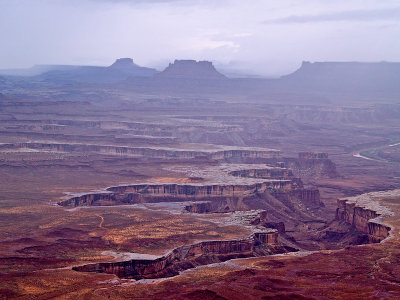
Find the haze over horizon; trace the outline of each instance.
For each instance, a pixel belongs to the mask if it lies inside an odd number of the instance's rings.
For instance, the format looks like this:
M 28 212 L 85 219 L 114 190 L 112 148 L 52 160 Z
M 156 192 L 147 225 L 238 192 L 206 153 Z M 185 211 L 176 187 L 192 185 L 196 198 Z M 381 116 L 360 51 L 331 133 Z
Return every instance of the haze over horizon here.
M 111 65 L 117 57 L 131 57 L 139 65 L 162 69 L 176 59 L 210 60 L 214 62 L 217 68 L 230 72 L 274 76 L 290 73 L 299 67 L 302 61 L 400 61 L 400 40 L 395 38 L 400 36 L 400 6 L 398 1 L 359 0 L 327 2 L 322 0 L 302 1 L 285 0 L 280 2 L 255 0 L 250 4 L 235 0 L 211 1 L 156 0 L 150 1 L 109 0 L 57 1 L 0 0 L 0 36 L 3 43 L 0 52 L 0 69 L 29 67 L 36 64 Z

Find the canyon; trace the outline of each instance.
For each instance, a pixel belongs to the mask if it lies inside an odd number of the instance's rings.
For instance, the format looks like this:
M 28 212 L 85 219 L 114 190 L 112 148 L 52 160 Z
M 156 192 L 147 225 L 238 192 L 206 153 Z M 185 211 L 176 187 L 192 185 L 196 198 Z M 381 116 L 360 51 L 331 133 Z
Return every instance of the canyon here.
M 34 299 L 124 299 L 128 298 L 183 299 L 380 299 L 399 297 L 400 257 L 398 232 L 400 207 L 398 144 L 400 140 L 400 110 L 392 77 L 398 66 L 390 64 L 305 63 L 295 74 L 278 79 L 232 79 L 223 75 L 209 62 L 178 60 L 170 64 L 164 72 L 139 67 L 129 59 L 119 59 L 112 66 L 97 68 L 38 68 L 45 71 L 32 77 L 2 76 L 0 90 L 0 298 Z M 350 90 L 345 74 L 355 74 L 361 70 L 368 73 L 357 79 L 357 88 Z M 359 87 L 380 74 L 387 79 L 366 88 L 368 94 Z M 138 70 L 143 76 L 129 76 Z
M 222 166 L 220 170 L 216 168 L 206 169 L 200 172 L 203 177 L 195 177 L 199 181 L 207 181 L 203 183 L 179 184 L 165 183 L 161 184 L 147 183 L 109 187 L 102 191 L 75 196 L 59 202 L 58 205 L 67 207 L 125 205 L 151 203 L 182 202 L 186 204 L 186 211 L 193 212 L 212 212 L 219 213 L 245 210 L 268 209 L 267 214 L 271 216 L 271 221 L 290 222 L 290 219 L 295 220 L 298 214 L 311 221 L 314 217 L 307 211 L 311 209 L 319 209 L 323 204 L 320 200 L 319 189 L 305 189 L 301 179 L 294 176 L 291 170 L 280 167 L 273 167 L 266 165 L 260 165 L 254 169 L 245 169 L 254 166 L 250 164 L 228 164 Z M 235 184 L 227 184 L 226 182 L 236 182 Z M 195 172 L 192 167 L 191 172 Z
M 292 170 L 282 167 L 283 162 L 279 162 L 280 167 L 264 166 L 259 165 L 250 169 L 246 168 L 253 165 L 223 165 L 220 170 L 232 181 L 229 176 L 236 177 L 242 180 L 241 184 L 231 185 L 208 185 L 204 183 L 192 184 L 143 184 L 109 187 L 100 193 L 88 194 L 72 197 L 57 204 L 68 207 L 123 205 L 149 203 L 184 202 L 183 212 L 199 214 L 224 213 L 232 211 L 261 209 L 259 215 L 249 222 L 254 228 L 254 234 L 243 239 L 223 241 L 204 241 L 196 244 L 181 246 L 169 251 L 169 253 L 152 260 L 137 259 L 122 261 L 97 263 L 74 267 L 73 270 L 83 272 L 93 272 L 113 274 L 121 278 L 146 279 L 175 276 L 182 271 L 202 265 L 218 263 L 237 258 L 262 256 L 297 251 L 301 249 L 294 238 L 287 239 L 286 228 L 293 228 L 292 220 L 303 218 L 302 222 L 311 221 L 316 218 L 307 210 L 318 210 L 322 205 L 319 189 L 305 189 L 301 179 L 294 177 Z M 367 242 L 360 238 L 358 233 L 353 233 L 356 243 L 378 243 L 389 236 L 390 227 L 377 221 L 385 209 L 377 204 L 366 195 L 356 197 L 339 199 L 335 218 L 341 223 L 347 224 L 356 231 L 367 235 Z M 299 159 L 319 159 L 328 160 L 327 153 L 299 153 Z M 331 225 L 325 235 L 325 239 L 336 239 Z M 203 172 L 204 178 L 213 178 L 207 171 L 215 175 L 216 168 Z M 282 214 L 283 209 L 286 213 Z
M 91 264 L 72 268 L 76 271 L 87 272 L 95 272 L 113 274 L 121 278 L 146 279 L 176 276 L 182 271 L 203 265 L 222 262 L 232 259 L 277 254 L 295 251 L 295 249 L 277 244 L 277 232 L 270 230 L 271 231 L 258 232 L 247 238 L 239 240 L 217 241 L 208 241 L 186 246 L 179 247 L 162 257 L 152 260 L 133 260 L 116 262 Z

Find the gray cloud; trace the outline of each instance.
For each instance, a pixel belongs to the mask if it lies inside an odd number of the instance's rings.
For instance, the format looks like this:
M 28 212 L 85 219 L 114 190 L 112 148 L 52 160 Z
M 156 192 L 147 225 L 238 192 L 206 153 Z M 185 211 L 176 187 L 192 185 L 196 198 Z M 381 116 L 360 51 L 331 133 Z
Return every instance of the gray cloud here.
M 90 1 L 97 2 L 104 2 L 117 3 L 122 2 L 132 4 L 144 4 L 144 3 L 148 4 L 163 3 L 183 2 L 186 0 L 92 0 Z
M 194 5 L 202 5 L 215 4 L 224 1 L 220 0 L 169 0 L 89 0 L 93 2 L 114 3 L 114 4 L 121 3 L 132 5 L 147 5 L 147 6 L 151 5 L 164 4 L 181 5 L 185 6 Z
M 324 22 L 347 21 L 361 21 L 363 22 L 388 20 L 395 21 L 400 21 L 400 7 L 393 7 L 389 8 L 370 10 L 357 10 L 343 11 L 323 13 L 314 15 L 294 15 L 286 17 L 269 20 L 265 21 L 266 24 L 281 23 L 301 23 Z

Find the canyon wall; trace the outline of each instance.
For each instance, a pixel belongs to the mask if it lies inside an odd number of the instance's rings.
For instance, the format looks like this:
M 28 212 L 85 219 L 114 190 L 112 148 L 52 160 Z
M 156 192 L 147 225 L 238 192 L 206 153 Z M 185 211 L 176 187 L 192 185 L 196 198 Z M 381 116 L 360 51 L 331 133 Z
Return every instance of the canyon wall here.
M 215 210 L 211 202 L 202 202 L 198 203 L 193 203 L 189 205 L 185 206 L 185 211 L 192 213 L 207 213 L 214 212 Z
M 376 203 L 373 203 L 373 200 L 368 196 L 374 193 L 366 194 L 357 197 L 353 197 L 338 199 L 338 207 L 336 213 L 336 219 L 344 222 L 350 225 L 355 229 L 368 235 L 369 242 L 374 243 L 379 242 L 388 237 L 391 227 L 382 221 L 382 217 L 389 215 L 391 215 L 391 212 Z
M 193 201 L 229 199 L 234 199 L 258 193 L 263 193 L 266 191 L 276 191 L 287 192 L 292 190 L 292 182 L 289 180 L 274 180 L 261 183 L 246 185 L 202 185 L 158 184 L 143 184 L 124 186 L 110 187 L 105 192 L 89 194 L 73 197 L 57 203 L 62 206 L 80 206 L 103 205 L 128 204 L 143 203 L 150 202 L 154 203 L 159 202 L 175 202 L 192 200 Z
M 168 254 L 153 260 L 136 259 L 125 261 L 89 264 L 82 266 L 74 267 L 72 270 L 86 272 L 96 272 L 112 274 L 116 275 L 121 278 L 132 278 L 136 279 L 169 277 L 176 275 L 181 271 L 201 265 L 225 261 L 230 259 L 272 254 L 284 253 L 290 251 L 295 251 L 295 249 L 287 247 L 277 244 L 278 234 L 276 230 L 271 230 L 263 232 L 257 232 L 253 235 L 245 239 L 221 241 L 207 241 L 198 243 L 188 246 L 182 246 L 173 250 Z
M 328 154 L 324 153 L 319 153 L 305 152 L 299 154 L 298 158 L 284 158 L 285 165 L 292 170 L 295 177 L 301 178 L 305 180 L 311 180 L 315 178 L 335 178 L 339 176 L 339 175 L 336 169 L 336 165 L 328 158 Z
M 214 160 L 237 159 L 241 160 L 242 159 L 271 159 L 275 159 L 280 157 L 280 152 L 275 150 L 249 150 L 240 149 L 236 150 L 231 150 L 217 151 L 213 153 L 211 153 L 210 158 Z
M 297 199 L 311 208 L 317 208 L 323 206 L 323 204 L 320 199 L 320 194 L 318 189 L 295 189 L 288 192 L 283 192 L 278 190 L 273 192 L 272 194 L 275 198 L 280 200 L 283 201 L 292 201 L 293 199 Z
M 255 178 L 291 178 L 293 177 L 293 173 L 290 169 L 284 168 L 270 168 L 266 169 L 253 169 L 237 170 L 229 172 L 230 175 L 238 177 Z
M 225 196 L 241 196 L 249 192 L 258 192 L 262 193 L 267 189 L 291 190 L 292 183 L 291 180 L 271 180 L 260 183 L 250 184 L 239 184 L 235 185 L 227 184 L 214 184 L 210 185 L 202 184 L 193 185 L 187 184 L 142 184 L 111 187 L 106 190 L 108 191 L 122 193 L 133 193 L 150 194 L 153 196 L 162 196 L 167 195 L 187 197 L 186 196 L 192 197 Z
M 171 148 L 133 147 L 109 145 L 83 144 L 75 143 L 66 144 L 56 143 L 15 143 L 13 144 L 4 144 L 0 145 L 0 150 L 3 151 L 38 150 L 54 152 L 87 152 L 104 154 L 117 155 L 136 156 L 150 158 L 179 159 L 185 159 L 204 158 L 214 160 L 224 160 L 228 159 L 239 160 L 250 158 L 251 159 L 263 158 L 264 159 L 272 159 L 280 157 L 280 151 L 269 149 L 247 149 L 243 148 L 233 149 L 224 149 L 206 150 L 202 149 L 196 150 L 183 150 Z

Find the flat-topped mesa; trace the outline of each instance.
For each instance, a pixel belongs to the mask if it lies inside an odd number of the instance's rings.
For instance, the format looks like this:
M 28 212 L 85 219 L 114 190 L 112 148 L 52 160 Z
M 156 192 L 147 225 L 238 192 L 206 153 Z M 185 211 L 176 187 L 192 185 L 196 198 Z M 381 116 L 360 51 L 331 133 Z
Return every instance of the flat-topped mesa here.
M 298 199 L 309 207 L 315 208 L 323 206 L 323 204 L 320 199 L 320 194 L 318 189 L 305 189 L 302 180 L 294 177 L 292 170 L 286 168 L 280 167 L 273 167 L 264 169 L 256 168 L 253 169 L 235 170 L 228 173 L 233 176 L 252 178 L 261 178 L 290 179 L 292 182 L 292 188 L 290 191 L 276 190 L 272 191 L 272 195 L 278 199 L 282 201 L 287 201 L 294 198 Z M 194 207 L 191 209 L 195 210 L 198 208 Z M 201 206 L 197 209 L 201 210 Z
M 388 237 L 391 227 L 383 222 L 384 217 L 393 215 L 393 213 L 390 209 L 379 204 L 375 199 L 380 197 L 391 196 L 392 190 L 387 192 L 376 192 L 364 194 L 358 196 L 338 199 L 338 207 L 336 213 L 336 219 L 344 222 L 354 227 L 358 231 L 362 232 L 368 235 L 368 239 L 370 243 L 377 243 Z M 400 195 L 400 190 L 396 190 Z
M 183 79 L 227 79 L 224 75 L 218 72 L 213 65 L 212 62 L 206 61 L 184 60 L 175 60 L 174 63 L 170 63 L 168 67 L 163 71 L 155 75 L 156 77 L 160 78 Z
M 125 69 L 138 68 L 139 66 L 134 63 L 132 58 L 118 58 L 113 64 L 108 67 L 110 68 L 121 69 Z
M 336 169 L 336 165 L 329 159 L 328 153 L 308 152 L 302 152 L 298 154 L 298 158 L 284 158 L 285 166 L 292 170 L 294 175 L 303 179 L 303 180 L 319 178 L 333 178 L 340 177 Z
M 216 200 L 222 198 L 228 198 L 230 199 L 247 196 L 256 193 L 263 193 L 267 190 L 284 190 L 288 191 L 292 189 L 292 182 L 289 180 L 273 180 L 260 183 L 245 185 L 227 185 L 223 184 L 207 185 L 197 184 L 199 185 L 179 184 L 141 184 L 122 186 L 110 187 L 105 192 L 90 194 L 74 197 L 58 203 L 62 206 L 79 206 L 127 204 L 164 202 L 199 201 L 211 199 Z
M 396 62 L 326 62 L 303 62 L 300 68 L 291 74 L 281 77 L 282 81 L 286 82 L 290 87 L 300 87 L 304 90 L 322 91 L 332 93 L 355 93 L 358 95 L 366 94 L 373 95 L 383 95 L 398 94 L 400 89 L 398 84 L 400 73 L 400 63 Z
M 144 279 L 169 277 L 177 275 L 181 271 L 193 268 L 202 265 L 221 262 L 236 258 L 242 258 L 283 253 L 297 250 L 282 245 L 277 242 L 278 238 L 277 230 L 267 229 L 255 233 L 247 238 L 235 240 L 215 241 L 206 241 L 187 246 L 183 246 L 176 248 L 166 255 L 153 260 L 137 259 L 126 261 L 90 264 L 72 268 L 76 271 L 89 272 L 96 272 L 113 274 L 121 278 L 125 278 Z
M 111 187 L 102 192 L 85 194 L 67 199 L 57 203 L 61 206 L 101 206 L 120 205 L 144 203 L 179 202 L 186 202 L 190 201 L 195 203 L 187 205 L 184 210 L 188 212 L 197 213 L 203 213 L 218 212 L 222 213 L 241 210 L 263 209 L 270 206 L 271 197 L 281 202 L 280 206 L 289 208 L 299 202 L 305 207 L 314 209 L 322 206 L 319 196 L 319 190 L 301 189 L 290 180 L 270 180 L 259 183 L 230 185 L 228 184 L 215 184 L 211 185 L 201 184 L 141 184 Z
M 102 206 L 147 203 L 176 202 L 196 202 L 186 205 L 185 211 L 195 213 L 226 212 L 241 210 L 264 209 L 270 206 L 271 201 L 279 200 L 280 204 L 275 203 L 273 207 L 284 206 L 293 210 L 298 204 L 311 209 L 322 207 L 318 189 L 305 189 L 301 179 L 295 178 L 290 170 L 285 168 L 272 167 L 264 164 L 222 164 L 217 167 L 196 170 L 183 168 L 185 175 L 189 177 L 195 174 L 205 179 L 205 182 L 180 184 L 176 183 L 156 183 L 152 182 L 139 184 L 125 185 L 110 187 L 101 192 L 85 194 L 59 202 L 60 206 Z M 180 171 L 179 167 L 176 171 Z

